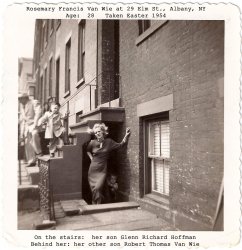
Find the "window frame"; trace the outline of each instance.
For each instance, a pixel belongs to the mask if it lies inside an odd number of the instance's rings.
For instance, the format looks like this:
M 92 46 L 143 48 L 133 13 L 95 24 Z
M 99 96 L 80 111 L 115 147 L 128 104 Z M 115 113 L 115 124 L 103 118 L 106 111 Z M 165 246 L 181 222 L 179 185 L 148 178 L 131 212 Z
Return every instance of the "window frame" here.
M 28 93 L 29 91 L 29 96 L 32 96 L 34 100 L 36 97 L 36 87 L 34 86 L 29 86 L 29 90 Z M 33 92 L 33 96 L 32 93 L 30 92 Z M 32 90 L 33 91 L 31 91 L 31 90 Z
M 84 84 L 85 80 L 84 73 L 85 75 L 85 46 L 86 28 L 86 24 L 85 20 L 83 20 L 79 22 L 78 27 L 78 59 L 77 76 L 77 83 L 76 87 L 78 87 Z
M 52 97 L 52 90 L 53 76 L 53 58 L 52 56 L 49 60 L 49 85 L 48 83 L 49 89 L 49 97 Z
M 152 161 L 156 160 L 156 159 L 164 161 L 170 162 L 170 159 L 171 155 L 169 158 L 152 155 L 149 154 L 150 139 L 149 136 L 149 127 L 152 122 L 159 122 L 161 121 L 170 123 L 169 115 L 169 111 L 166 111 L 161 113 L 153 115 L 149 115 L 149 116 L 143 118 L 143 133 L 144 161 L 144 195 L 147 196 L 154 194 L 158 197 L 163 197 L 161 198 L 169 199 L 169 192 L 168 195 L 157 192 L 154 190 L 152 190 Z M 171 151 L 171 143 L 169 143 L 169 148 Z M 169 181 L 169 186 L 170 186 L 170 182 Z M 170 131 L 169 134 L 170 136 Z
M 44 93 L 43 97 L 43 101 L 46 102 L 47 98 L 47 83 L 48 85 L 47 81 L 47 77 L 48 79 L 47 74 L 47 65 L 44 69 L 44 80 L 43 85 L 44 83 L 43 89 L 43 93 Z
M 71 80 L 71 36 L 66 43 L 65 50 L 65 90 L 64 97 L 66 97 L 70 94 Z
M 55 87 L 56 91 L 55 95 L 56 93 L 56 101 L 59 102 L 59 98 L 60 84 L 60 57 L 58 57 L 57 59 L 56 57 L 55 63 L 56 67 L 55 68 L 55 81 L 56 85 Z
M 151 20 L 150 27 L 147 28 L 144 32 L 140 34 L 139 32 L 139 34 L 135 41 L 136 46 L 138 46 L 149 37 L 160 28 L 165 25 L 168 21 L 169 20 L 159 20 L 155 22 L 153 22 L 153 24 L 151 19 L 150 22 Z M 139 22 L 141 20 L 138 20 L 138 25 L 139 31 L 140 33 Z

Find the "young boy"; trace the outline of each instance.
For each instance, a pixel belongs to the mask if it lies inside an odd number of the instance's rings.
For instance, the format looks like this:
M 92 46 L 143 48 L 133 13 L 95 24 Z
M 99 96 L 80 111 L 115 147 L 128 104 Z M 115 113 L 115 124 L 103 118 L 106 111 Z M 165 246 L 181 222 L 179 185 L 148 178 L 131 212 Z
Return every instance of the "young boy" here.
M 39 119 L 38 124 L 39 126 L 44 123 L 47 123 L 46 127 L 45 136 L 46 139 L 50 139 L 49 147 L 50 157 L 54 157 L 54 154 L 57 149 L 61 149 L 63 145 L 63 141 L 62 137 L 63 133 L 65 130 L 64 126 L 63 128 L 62 120 L 67 118 L 67 114 L 63 117 L 61 113 L 59 111 L 60 107 L 60 103 L 52 103 L 50 109 L 50 111 L 45 112 L 45 114 Z
M 107 184 L 109 188 L 110 196 L 110 200 L 111 198 L 110 202 L 116 202 L 117 198 L 118 183 L 117 182 L 117 176 L 113 174 L 109 174 L 106 181 L 107 181 Z

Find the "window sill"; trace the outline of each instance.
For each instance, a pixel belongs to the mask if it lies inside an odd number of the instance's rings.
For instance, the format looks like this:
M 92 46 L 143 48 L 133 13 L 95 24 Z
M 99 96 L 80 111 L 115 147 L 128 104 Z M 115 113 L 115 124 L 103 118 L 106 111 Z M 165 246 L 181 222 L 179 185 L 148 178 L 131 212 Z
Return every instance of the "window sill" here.
M 68 89 L 68 91 L 64 93 L 63 98 L 65 98 L 69 96 L 70 95 L 70 91 Z
M 144 32 L 138 37 L 137 38 L 135 42 L 136 46 L 137 46 L 141 43 L 146 39 L 158 29 L 163 26 L 166 22 L 169 22 L 166 20 L 162 21 L 156 21 L 158 22 L 154 24 Z
M 146 194 L 144 197 L 156 202 L 162 205 L 162 204 L 165 205 L 169 206 L 169 200 L 167 195 L 167 197 L 163 197 L 161 194 L 151 193 L 150 194 Z
M 78 88 L 84 84 L 85 82 L 85 78 L 84 77 L 80 79 L 77 83 L 75 87 Z
M 170 162 L 170 158 L 166 157 L 158 156 L 150 154 L 149 153 L 148 158 L 150 158 L 158 160 L 162 160 Z

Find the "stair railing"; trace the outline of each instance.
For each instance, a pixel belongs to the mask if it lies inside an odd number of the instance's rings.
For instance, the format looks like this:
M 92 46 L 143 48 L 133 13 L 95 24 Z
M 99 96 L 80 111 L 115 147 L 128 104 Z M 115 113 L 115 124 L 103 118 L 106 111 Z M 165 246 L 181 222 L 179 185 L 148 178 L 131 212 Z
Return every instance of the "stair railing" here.
M 44 220 L 53 221 L 55 220 L 54 204 L 53 193 L 53 189 L 51 184 L 50 186 L 50 161 L 49 157 L 43 156 L 44 157 L 39 157 L 38 162 L 40 177 L 39 187 L 40 197 L 40 210 Z

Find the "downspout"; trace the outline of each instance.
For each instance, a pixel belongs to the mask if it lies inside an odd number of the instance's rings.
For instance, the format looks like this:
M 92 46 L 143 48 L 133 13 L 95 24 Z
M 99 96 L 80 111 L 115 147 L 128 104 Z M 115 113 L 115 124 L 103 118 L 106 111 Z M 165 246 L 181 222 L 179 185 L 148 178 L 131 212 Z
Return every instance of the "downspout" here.
M 98 24 L 98 18 L 97 20 L 97 29 L 96 33 L 97 31 L 96 44 L 97 42 L 96 47 L 96 85 L 95 94 L 96 92 L 95 97 L 95 103 L 94 107 L 96 108 L 98 105 L 98 51 L 99 53 L 98 44 L 98 31 L 99 33 Z

